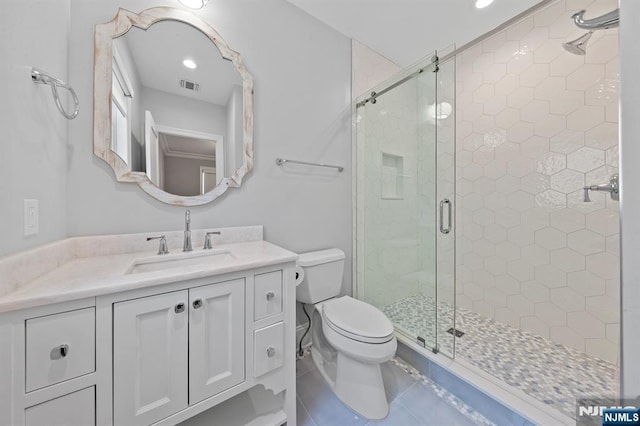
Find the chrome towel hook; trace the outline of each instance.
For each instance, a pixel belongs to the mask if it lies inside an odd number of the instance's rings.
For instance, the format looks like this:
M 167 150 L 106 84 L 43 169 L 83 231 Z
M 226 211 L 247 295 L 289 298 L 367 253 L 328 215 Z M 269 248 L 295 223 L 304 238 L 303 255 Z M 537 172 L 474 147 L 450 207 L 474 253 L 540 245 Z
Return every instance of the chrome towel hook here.
M 63 81 L 42 70 L 36 68 L 32 68 L 31 75 L 33 82 L 37 84 L 46 84 L 51 86 L 52 94 L 55 102 L 58 109 L 64 117 L 70 120 L 75 118 L 78 114 L 79 110 L 79 102 L 76 94 L 72 87 Z M 60 100 L 58 92 L 58 87 L 62 87 L 70 92 L 73 98 L 74 104 L 74 112 L 70 114 L 66 112 Z

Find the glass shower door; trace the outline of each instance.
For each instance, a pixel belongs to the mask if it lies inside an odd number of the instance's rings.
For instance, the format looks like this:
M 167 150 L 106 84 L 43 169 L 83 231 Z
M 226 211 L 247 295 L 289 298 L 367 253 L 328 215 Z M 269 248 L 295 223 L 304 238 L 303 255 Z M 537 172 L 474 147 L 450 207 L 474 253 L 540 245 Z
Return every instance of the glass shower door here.
M 455 280 L 456 263 L 455 252 L 455 234 L 456 230 L 454 222 L 455 214 L 455 184 L 456 180 L 455 161 L 455 61 L 454 55 L 447 55 L 454 50 L 453 46 L 443 51 L 437 52 L 440 57 L 436 81 L 435 122 L 436 130 L 436 190 L 438 206 L 438 229 L 436 241 L 436 300 L 437 342 L 439 351 L 451 357 L 455 356 L 455 337 L 459 336 L 455 326 L 456 287 Z
M 436 121 L 429 118 L 429 109 L 436 101 L 436 67 L 430 58 L 379 87 L 376 98 L 357 109 L 357 147 L 358 151 L 357 212 L 358 297 L 382 310 L 394 323 L 396 329 L 428 348 L 437 348 L 436 291 L 436 230 L 437 226 L 436 173 Z M 419 68 L 422 72 L 414 75 Z
M 455 175 L 455 62 L 452 57 L 443 61 L 439 58 L 446 57 L 451 48 L 437 53 L 437 59 L 433 73 L 422 73 L 416 76 L 418 116 L 418 189 L 419 193 L 418 250 L 421 275 L 420 279 L 421 291 L 415 299 L 420 301 L 419 308 L 423 313 L 424 323 L 420 331 L 428 335 L 434 351 L 454 357 L 455 330 L 455 230 L 454 223 Z

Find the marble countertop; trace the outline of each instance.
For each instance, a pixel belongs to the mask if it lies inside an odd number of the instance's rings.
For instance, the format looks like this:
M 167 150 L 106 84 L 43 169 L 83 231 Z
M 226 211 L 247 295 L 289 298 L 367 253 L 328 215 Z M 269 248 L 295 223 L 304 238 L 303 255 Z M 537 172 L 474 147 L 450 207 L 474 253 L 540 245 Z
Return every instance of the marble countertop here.
M 4 312 L 120 292 L 181 281 L 206 277 L 295 261 L 297 254 L 262 240 L 219 243 L 211 253 L 227 250 L 232 254 L 222 262 L 210 262 L 204 261 L 193 265 L 167 268 L 157 271 L 127 274 L 129 270 L 137 261 L 156 257 L 160 260 L 197 256 L 205 252 L 200 248 L 188 253 L 174 251 L 166 257 L 157 255 L 155 251 L 143 251 L 72 258 L 31 281 L 19 284 L 0 297 L 0 312 Z

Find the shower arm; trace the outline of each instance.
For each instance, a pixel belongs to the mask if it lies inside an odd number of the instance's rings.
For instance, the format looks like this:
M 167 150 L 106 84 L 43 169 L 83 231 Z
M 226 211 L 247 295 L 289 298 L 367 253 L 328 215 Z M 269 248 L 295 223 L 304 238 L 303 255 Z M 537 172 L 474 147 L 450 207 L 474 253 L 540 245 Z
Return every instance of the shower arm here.
M 613 11 L 596 18 L 590 19 L 584 19 L 584 15 L 586 12 L 586 10 L 582 10 L 574 14 L 572 18 L 577 26 L 582 29 L 593 30 L 613 28 L 619 26 L 619 8 Z

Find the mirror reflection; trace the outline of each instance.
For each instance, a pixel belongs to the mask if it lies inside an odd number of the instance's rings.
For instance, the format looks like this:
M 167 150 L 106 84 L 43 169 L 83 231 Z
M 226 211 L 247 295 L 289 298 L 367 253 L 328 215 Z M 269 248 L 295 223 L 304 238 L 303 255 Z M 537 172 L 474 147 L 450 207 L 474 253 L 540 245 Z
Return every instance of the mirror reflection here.
M 243 79 L 231 61 L 225 60 L 210 39 L 197 29 L 183 22 L 165 20 L 154 23 L 146 30 L 135 27 L 112 41 L 111 134 L 111 150 L 123 160 L 131 171 L 145 173 L 154 185 L 168 193 L 183 196 L 197 196 L 211 191 L 226 177 L 230 177 L 243 163 Z

